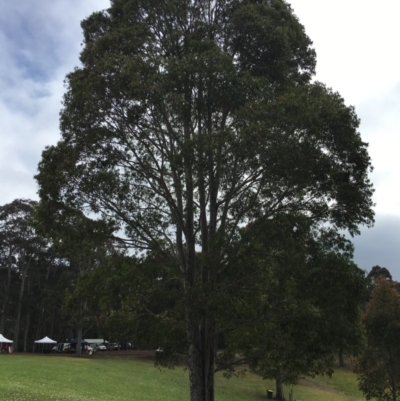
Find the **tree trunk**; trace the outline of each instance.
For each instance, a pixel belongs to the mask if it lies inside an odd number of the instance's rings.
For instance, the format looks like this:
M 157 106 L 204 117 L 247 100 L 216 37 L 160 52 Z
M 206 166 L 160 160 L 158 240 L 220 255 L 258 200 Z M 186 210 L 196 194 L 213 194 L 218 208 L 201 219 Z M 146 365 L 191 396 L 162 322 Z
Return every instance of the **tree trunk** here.
M 18 352 L 18 346 L 19 334 L 20 326 L 21 314 L 23 298 L 25 283 L 25 282 L 30 261 L 25 265 L 25 266 L 23 270 L 19 299 L 17 314 L 16 322 L 15 325 L 13 343 L 13 347 L 16 352 Z
M 8 259 L 7 270 L 7 283 L 5 287 L 5 294 L 4 298 L 1 312 L 0 329 L 0 333 L 4 334 L 5 321 L 6 315 L 6 310 L 8 302 L 11 285 L 11 276 L 12 258 L 11 260 L 12 252 L 10 248 L 10 250 Z
M 285 400 L 283 389 L 283 385 L 281 381 L 278 378 L 276 381 L 276 397 L 274 397 L 278 400 Z
M 55 306 L 53 312 L 52 316 L 50 332 L 50 338 L 53 338 L 54 336 L 54 326 L 56 314 L 56 310 Z
M 345 367 L 346 365 L 344 357 L 343 350 L 339 350 L 338 355 L 339 367 Z
M 29 308 L 27 314 L 26 319 L 24 335 L 24 351 L 25 353 L 28 352 L 27 346 L 28 342 L 28 338 L 30 326 L 30 310 Z
M 6 312 L 6 308 L 8 303 L 9 293 L 9 287 L 8 284 L 5 290 L 5 294 L 1 311 L 0 328 L 0 333 L 4 333 L 5 322 Z
M 41 331 L 42 327 L 41 329 L 41 316 L 39 313 L 38 315 L 36 329 L 36 333 L 35 338 L 39 339 Z
M 24 341 L 23 348 L 25 354 L 27 351 L 27 345 L 29 332 L 30 324 L 30 317 L 31 307 L 30 309 L 31 301 L 31 280 L 29 276 L 28 277 L 28 286 L 27 293 L 28 291 L 27 298 L 27 308 L 25 324 L 24 333 Z
M 78 335 L 76 349 L 76 354 L 77 356 L 81 356 L 82 352 L 82 327 L 79 327 L 78 331 Z
M 188 331 L 190 344 L 189 353 L 189 367 L 190 389 L 190 401 L 214 401 L 214 381 L 216 344 L 215 337 L 215 330 L 206 319 L 203 319 L 199 326 L 194 326 Z

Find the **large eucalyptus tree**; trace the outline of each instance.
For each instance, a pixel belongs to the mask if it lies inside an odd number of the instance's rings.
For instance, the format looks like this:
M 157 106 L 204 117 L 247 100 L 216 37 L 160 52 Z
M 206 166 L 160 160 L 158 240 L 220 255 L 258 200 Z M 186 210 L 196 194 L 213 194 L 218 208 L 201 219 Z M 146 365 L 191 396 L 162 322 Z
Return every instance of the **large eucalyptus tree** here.
M 372 224 L 373 218 L 371 195 L 372 189 L 368 176 L 371 166 L 366 146 L 357 131 L 359 122 L 353 108 L 345 105 L 343 99 L 322 84 L 311 82 L 315 67 L 315 53 L 303 28 L 285 0 L 113 0 L 108 10 L 95 13 L 82 22 L 84 40 L 80 66 L 67 76 L 63 110 L 61 114 L 61 141 L 44 151 L 37 178 L 39 185 L 43 220 L 67 211 L 80 210 L 95 218 L 102 219 L 134 249 L 144 251 L 158 246 L 176 257 L 175 277 L 183 283 L 191 401 L 214 401 L 214 375 L 217 337 L 221 311 L 214 307 L 223 286 L 236 275 L 232 274 L 239 227 L 259 220 L 273 218 L 276 213 L 300 212 L 312 219 L 357 233 L 359 224 Z

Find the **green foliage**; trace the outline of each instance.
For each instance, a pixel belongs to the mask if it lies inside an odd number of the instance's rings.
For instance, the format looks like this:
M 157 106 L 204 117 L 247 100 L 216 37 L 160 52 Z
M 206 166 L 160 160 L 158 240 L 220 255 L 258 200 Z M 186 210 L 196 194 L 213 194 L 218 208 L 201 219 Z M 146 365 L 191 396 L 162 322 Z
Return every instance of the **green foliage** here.
M 364 318 L 364 322 L 367 336 L 367 347 L 357 362 L 356 371 L 358 374 L 359 386 L 368 399 L 376 399 L 380 401 L 396 401 L 400 395 L 400 348 L 398 339 L 400 335 L 400 294 L 395 288 L 393 284 L 382 277 L 377 279 L 369 302 L 366 307 Z
M 47 287 L 49 272 L 53 266 L 53 258 L 47 242 L 35 229 L 33 225 L 33 217 L 38 203 L 28 199 L 16 199 L 12 202 L 0 207 L 0 332 L 11 337 L 13 332 L 14 349 L 18 351 L 27 349 L 27 341 L 32 339 L 32 332 L 29 326 L 33 316 L 37 317 L 40 327 L 46 311 L 52 308 L 51 304 L 44 308 L 42 303 L 43 287 Z M 20 342 L 23 338 L 24 344 Z
M 243 315 L 254 316 L 254 321 L 242 320 L 243 326 L 226 335 L 226 349 L 220 354 L 219 369 L 228 369 L 233 372 L 238 361 L 263 375 L 264 378 L 276 379 L 280 384 L 294 385 L 300 377 L 333 373 L 334 355 L 341 348 L 352 354 L 357 353 L 363 345 L 363 334 L 361 324 L 361 307 L 365 297 L 367 283 L 363 271 L 351 262 L 352 246 L 350 242 L 331 230 L 317 231 L 303 215 L 294 216 L 282 215 L 273 220 L 261 222 L 253 228 L 245 230 L 247 257 L 242 261 L 244 274 L 254 273 L 254 281 L 247 280 L 249 293 L 247 309 Z M 246 298 L 239 295 L 243 307 Z M 262 309 L 262 317 L 255 317 Z
M 185 334 L 181 304 L 182 294 L 181 282 L 171 275 L 176 264 L 172 257 L 166 259 L 164 254 L 152 253 L 145 258 L 138 258 L 131 256 L 115 254 L 111 256 L 98 268 L 85 272 L 79 279 L 74 294 L 84 294 L 86 301 L 86 308 L 96 320 L 96 326 L 109 339 L 122 343 L 130 342 L 133 338 L 135 346 L 142 349 L 154 349 L 162 345 L 164 349 L 163 358 L 157 362 L 168 366 L 186 351 Z
M 107 12 L 95 14 L 84 22 L 85 47 L 81 56 L 83 66 L 69 74 L 61 121 L 63 140 L 44 151 L 38 177 L 41 198 L 51 217 L 62 206 L 102 213 L 102 219 L 115 228 L 123 227 L 136 246 L 143 246 L 163 236 L 175 242 L 175 235 L 166 229 L 173 223 L 183 230 L 187 242 L 189 234 L 184 228 L 185 213 L 193 209 L 193 224 L 198 227 L 210 196 L 217 188 L 218 216 L 228 238 L 238 227 L 236 221 L 272 213 L 277 209 L 306 210 L 319 219 L 328 219 L 355 232 L 359 223 L 371 223 L 371 186 L 366 175 L 370 169 L 370 159 L 357 131 L 358 121 L 353 109 L 345 106 L 340 96 L 318 84 L 308 84 L 314 69 L 314 54 L 303 28 L 284 2 L 217 2 L 213 22 L 206 19 L 206 3 L 167 1 L 157 5 L 150 1 L 115 1 Z M 190 187 L 199 188 L 192 196 L 198 207 L 191 206 Z

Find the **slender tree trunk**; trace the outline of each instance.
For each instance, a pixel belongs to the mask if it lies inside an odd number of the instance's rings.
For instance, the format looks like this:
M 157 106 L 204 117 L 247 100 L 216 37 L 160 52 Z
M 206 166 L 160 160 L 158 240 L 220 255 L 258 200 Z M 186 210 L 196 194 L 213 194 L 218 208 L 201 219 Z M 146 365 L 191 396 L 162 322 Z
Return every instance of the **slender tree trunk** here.
M 23 270 L 19 299 L 18 307 L 17 311 L 17 315 L 14 332 L 13 346 L 15 351 L 18 352 L 18 346 L 19 334 L 20 326 L 21 314 L 23 299 L 25 283 L 26 278 L 28 269 L 29 268 L 30 260 L 25 266 Z
M 7 270 L 7 282 L 5 286 L 5 294 L 1 311 L 0 328 L 0 333 L 4 333 L 5 322 L 6 314 L 6 310 L 8 302 L 11 285 L 11 271 L 12 261 L 11 256 L 12 256 L 11 252 L 13 252 L 10 250 L 8 259 Z
M 8 284 L 5 290 L 5 294 L 1 311 L 0 328 L 0 333 L 4 333 L 5 322 L 6 312 L 6 307 L 8 303 L 9 293 L 9 287 Z
M 29 308 L 27 314 L 26 319 L 24 335 L 24 351 L 25 353 L 28 352 L 28 338 L 30 326 L 30 310 Z
M 279 400 L 285 400 L 283 389 L 283 385 L 281 381 L 278 378 L 276 381 L 276 399 Z
M 31 280 L 29 276 L 28 277 L 28 283 L 27 288 L 28 286 L 27 293 L 28 291 L 27 298 L 28 303 L 27 301 L 28 306 L 27 307 L 25 324 L 24 333 L 24 340 L 23 349 L 26 354 L 27 350 L 27 344 L 29 331 L 30 325 L 30 319 L 31 307 L 30 309 L 31 302 L 30 297 L 31 299 Z
M 50 332 L 50 338 L 54 339 L 53 338 L 54 334 L 54 327 L 56 312 L 56 308 L 54 308 L 52 316 Z
M 205 318 L 199 326 L 192 326 L 189 335 L 190 346 L 189 351 L 189 367 L 190 389 L 190 401 L 214 401 L 215 398 L 214 389 L 215 355 L 216 351 L 215 330 Z
M 38 328 L 40 328 L 40 332 L 38 333 L 38 337 L 42 337 L 42 335 L 46 335 L 45 314 L 45 307 L 42 305 L 41 304 L 39 315 L 39 321 Z
M 78 332 L 78 336 L 76 348 L 76 354 L 77 356 L 81 356 L 82 352 L 82 327 L 79 327 Z
M 339 368 L 340 367 L 345 367 L 346 365 L 344 356 L 343 351 L 341 348 L 338 353 Z
M 41 329 L 41 315 L 39 312 L 37 320 L 36 333 L 35 337 L 38 338 L 40 337 Z

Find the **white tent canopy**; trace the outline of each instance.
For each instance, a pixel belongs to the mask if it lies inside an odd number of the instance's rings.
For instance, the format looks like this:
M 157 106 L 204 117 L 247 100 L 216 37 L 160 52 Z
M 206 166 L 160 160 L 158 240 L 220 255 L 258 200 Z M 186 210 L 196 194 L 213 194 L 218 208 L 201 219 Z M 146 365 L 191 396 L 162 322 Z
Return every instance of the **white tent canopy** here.
M 51 339 L 46 336 L 42 339 L 35 341 L 35 343 L 42 344 L 56 344 L 57 342 Z
M 9 340 L 6 338 L 1 334 L 0 335 L 0 343 L 13 343 L 13 341 Z

